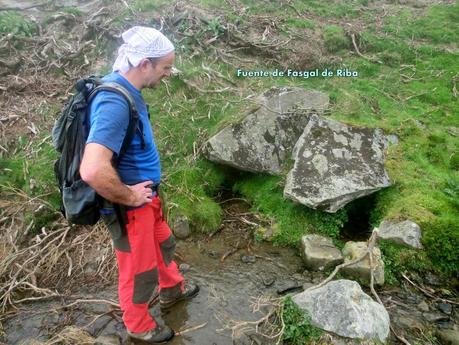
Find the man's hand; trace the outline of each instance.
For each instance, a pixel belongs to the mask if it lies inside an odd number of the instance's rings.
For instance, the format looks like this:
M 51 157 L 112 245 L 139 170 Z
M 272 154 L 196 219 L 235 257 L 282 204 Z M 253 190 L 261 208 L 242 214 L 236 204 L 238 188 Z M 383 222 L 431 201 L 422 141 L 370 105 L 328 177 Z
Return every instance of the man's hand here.
M 152 189 L 147 187 L 148 185 L 152 185 L 154 183 L 151 181 L 145 181 L 135 185 L 129 186 L 128 184 L 127 187 L 132 191 L 133 197 L 132 201 L 129 206 L 140 206 L 146 203 L 152 202 L 151 198 L 153 193 Z

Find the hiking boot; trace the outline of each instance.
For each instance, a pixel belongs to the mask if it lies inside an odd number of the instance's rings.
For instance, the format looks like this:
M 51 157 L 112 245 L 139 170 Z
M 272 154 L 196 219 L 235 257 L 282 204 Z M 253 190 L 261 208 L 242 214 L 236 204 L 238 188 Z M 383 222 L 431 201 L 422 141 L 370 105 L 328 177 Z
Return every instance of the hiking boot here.
M 141 333 L 133 333 L 128 330 L 127 332 L 130 338 L 135 341 L 139 341 L 145 344 L 161 344 L 165 343 L 173 338 L 175 333 L 172 329 L 165 325 L 161 326 L 157 325 L 154 329 Z
M 180 289 L 180 285 L 170 288 L 162 289 L 159 296 L 160 304 L 161 309 L 165 309 L 169 308 L 174 305 L 178 302 L 183 300 L 190 299 L 195 296 L 196 296 L 200 289 L 199 286 L 192 281 L 188 279 L 185 283 L 183 293 Z

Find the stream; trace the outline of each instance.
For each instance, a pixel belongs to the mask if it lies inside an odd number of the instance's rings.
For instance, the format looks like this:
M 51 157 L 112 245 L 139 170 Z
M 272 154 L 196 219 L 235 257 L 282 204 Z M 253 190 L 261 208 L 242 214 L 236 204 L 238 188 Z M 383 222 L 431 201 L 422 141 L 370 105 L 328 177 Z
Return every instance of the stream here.
M 163 314 L 156 303 L 150 310 L 159 323 L 165 322 L 176 331 L 188 330 L 173 339 L 169 344 L 180 345 L 198 344 L 203 345 L 223 345 L 232 344 L 231 320 L 245 321 L 258 320 L 266 314 L 266 309 L 254 313 L 251 307 L 255 299 L 261 296 L 278 297 L 286 293 L 300 291 L 303 284 L 318 283 L 326 277 L 321 273 L 306 271 L 299 253 L 296 249 L 276 247 L 267 242 L 254 242 L 250 226 L 243 226 L 234 219 L 242 214 L 250 218 L 247 205 L 235 199 L 224 206 L 225 220 L 219 231 L 211 235 L 196 235 L 186 240 L 178 240 L 176 258 L 186 277 L 190 277 L 201 286 L 201 291 L 193 300 L 181 302 Z M 119 312 L 111 312 L 108 304 L 98 303 L 81 304 L 76 308 L 53 310 L 64 304 L 54 300 L 29 303 L 13 317 L 4 322 L 4 342 L 8 344 L 32 344 L 31 340 L 46 341 L 67 326 L 71 325 L 86 330 L 92 337 L 109 336 L 112 340 L 109 344 L 132 344 L 127 338 Z M 431 329 L 448 329 L 458 323 L 458 313 L 451 304 L 432 301 L 406 281 L 399 287 L 386 286 L 378 291 L 390 315 L 393 327 L 409 339 L 414 339 L 420 344 L 439 344 L 431 340 Z M 80 287 L 74 293 L 89 299 L 107 299 L 117 301 L 116 281 L 109 288 L 101 289 L 97 285 Z M 425 277 L 432 286 L 432 291 L 444 284 L 436 277 Z M 334 337 L 330 340 L 335 344 L 352 344 L 352 341 Z M 391 335 L 390 343 L 397 344 L 397 340 Z M 246 344 L 237 340 L 234 344 Z

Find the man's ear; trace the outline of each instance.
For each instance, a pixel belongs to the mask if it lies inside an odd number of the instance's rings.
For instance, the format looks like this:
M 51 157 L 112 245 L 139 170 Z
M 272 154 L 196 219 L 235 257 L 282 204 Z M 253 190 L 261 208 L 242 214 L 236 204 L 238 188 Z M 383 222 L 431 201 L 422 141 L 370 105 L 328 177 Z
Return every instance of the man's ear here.
M 140 63 L 139 62 L 139 66 L 142 70 L 147 68 L 150 63 L 151 62 L 147 59 L 142 59 Z

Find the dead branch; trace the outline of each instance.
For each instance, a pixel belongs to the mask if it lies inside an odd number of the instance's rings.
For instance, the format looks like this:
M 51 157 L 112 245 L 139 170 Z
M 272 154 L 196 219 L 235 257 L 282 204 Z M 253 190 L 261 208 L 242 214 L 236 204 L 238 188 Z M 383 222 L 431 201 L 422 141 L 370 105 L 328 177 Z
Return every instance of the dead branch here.
M 366 56 L 361 53 L 358 47 L 356 42 L 355 35 L 353 32 L 351 35 L 352 42 L 355 50 L 358 55 L 363 58 L 371 62 L 378 63 L 378 64 L 382 64 L 382 61 L 377 60 Z
M 423 293 L 427 296 L 435 300 L 435 301 L 439 300 L 445 303 L 453 304 L 455 305 L 459 305 L 459 302 L 457 301 L 441 298 L 437 296 L 423 288 L 417 285 L 413 282 L 403 273 L 402 272 L 402 277 L 410 283 L 410 284 Z

